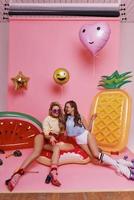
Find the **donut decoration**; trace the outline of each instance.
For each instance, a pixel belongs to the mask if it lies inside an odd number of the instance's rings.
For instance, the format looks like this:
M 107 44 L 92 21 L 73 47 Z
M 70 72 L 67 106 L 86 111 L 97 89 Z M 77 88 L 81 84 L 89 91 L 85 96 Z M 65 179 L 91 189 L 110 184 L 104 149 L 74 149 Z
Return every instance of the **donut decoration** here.
M 66 151 L 62 151 L 60 152 L 59 165 L 70 164 L 85 164 L 89 162 L 90 160 L 90 159 L 86 152 L 79 147 L 76 143 L 74 143 L 74 147 L 76 147 L 72 150 Z M 44 165 L 50 166 L 51 164 L 51 162 L 52 152 L 50 151 L 43 150 L 40 157 L 37 159 L 37 163 L 38 162 Z

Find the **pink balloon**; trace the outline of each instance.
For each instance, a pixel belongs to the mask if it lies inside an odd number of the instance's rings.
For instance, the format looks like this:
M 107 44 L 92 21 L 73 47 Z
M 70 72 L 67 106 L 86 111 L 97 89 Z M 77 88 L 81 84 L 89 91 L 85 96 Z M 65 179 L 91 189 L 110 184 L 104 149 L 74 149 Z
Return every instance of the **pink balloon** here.
M 82 26 L 81 30 L 80 28 L 79 36 L 81 41 L 88 50 L 94 55 L 95 55 L 104 47 L 108 40 L 110 36 L 111 30 L 110 31 L 110 26 L 105 22 L 100 22 L 93 24 L 89 25 L 89 24 Z

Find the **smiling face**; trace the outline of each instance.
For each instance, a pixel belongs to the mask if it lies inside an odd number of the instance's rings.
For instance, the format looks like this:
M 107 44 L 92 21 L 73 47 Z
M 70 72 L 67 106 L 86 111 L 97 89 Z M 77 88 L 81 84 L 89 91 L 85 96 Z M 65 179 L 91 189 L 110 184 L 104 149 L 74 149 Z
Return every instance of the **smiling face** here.
M 70 103 L 66 103 L 65 105 L 64 112 L 65 110 L 65 114 L 69 115 L 73 115 L 74 113 L 74 107 L 72 107 Z
M 56 69 L 53 75 L 53 77 L 56 83 L 61 84 L 61 85 L 67 83 L 68 82 L 70 77 L 69 78 L 69 73 L 66 69 L 62 68 L 57 68 L 59 69 Z
M 51 116 L 55 118 L 58 118 L 61 111 L 59 107 L 59 106 L 54 105 L 51 110 Z
M 91 24 L 87 24 L 81 27 L 83 28 L 80 29 L 79 36 L 81 41 L 87 49 L 88 48 L 91 52 L 91 53 L 95 55 L 106 43 L 109 38 L 110 34 L 110 29 L 109 25 L 105 22 L 97 22 L 99 23 Z

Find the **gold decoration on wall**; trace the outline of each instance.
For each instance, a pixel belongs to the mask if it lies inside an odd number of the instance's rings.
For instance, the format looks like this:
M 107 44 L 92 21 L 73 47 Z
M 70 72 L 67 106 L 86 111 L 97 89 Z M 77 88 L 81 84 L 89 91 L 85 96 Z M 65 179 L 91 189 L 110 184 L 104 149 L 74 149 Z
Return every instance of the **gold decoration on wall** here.
M 14 88 L 15 90 L 26 89 L 28 88 L 28 82 L 30 78 L 25 76 L 20 70 L 19 72 L 16 76 L 11 78 L 11 79 L 13 82 Z
M 70 78 L 69 72 L 64 68 L 59 68 L 55 70 L 53 76 L 54 81 L 59 84 L 62 85 L 68 82 Z

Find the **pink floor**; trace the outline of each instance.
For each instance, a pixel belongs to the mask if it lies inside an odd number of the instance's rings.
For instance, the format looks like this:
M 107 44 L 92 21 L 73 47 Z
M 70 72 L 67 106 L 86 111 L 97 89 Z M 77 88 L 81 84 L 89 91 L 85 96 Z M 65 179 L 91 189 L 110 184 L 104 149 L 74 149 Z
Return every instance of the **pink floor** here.
M 29 192 L 43 192 L 47 193 L 58 192 L 79 192 L 102 191 L 130 191 L 134 190 L 134 181 L 127 180 L 126 178 L 118 174 L 112 169 L 105 166 L 97 166 L 90 163 L 85 165 L 78 165 L 74 164 L 61 166 L 59 169 L 59 179 L 63 185 L 59 188 L 55 187 L 50 184 L 48 185 L 44 183 L 49 168 L 45 166 L 41 165 L 37 163 L 34 163 L 29 170 L 34 171 L 38 171 L 38 173 L 28 173 L 23 176 L 16 187 L 13 192 L 17 193 L 24 192 L 22 193 Z M 0 192 L 8 193 L 8 191 L 4 183 L 4 182 L 21 163 L 24 158 L 31 152 L 31 148 L 26 150 L 22 150 L 23 156 L 18 158 L 13 156 L 6 159 L 4 154 L 0 154 L 0 158 L 3 160 L 3 164 L 0 168 Z M 127 150 L 125 152 L 119 155 L 119 157 L 123 157 L 124 155 L 128 155 L 130 159 L 134 158 L 134 154 Z M 113 157 L 118 157 L 117 155 Z

